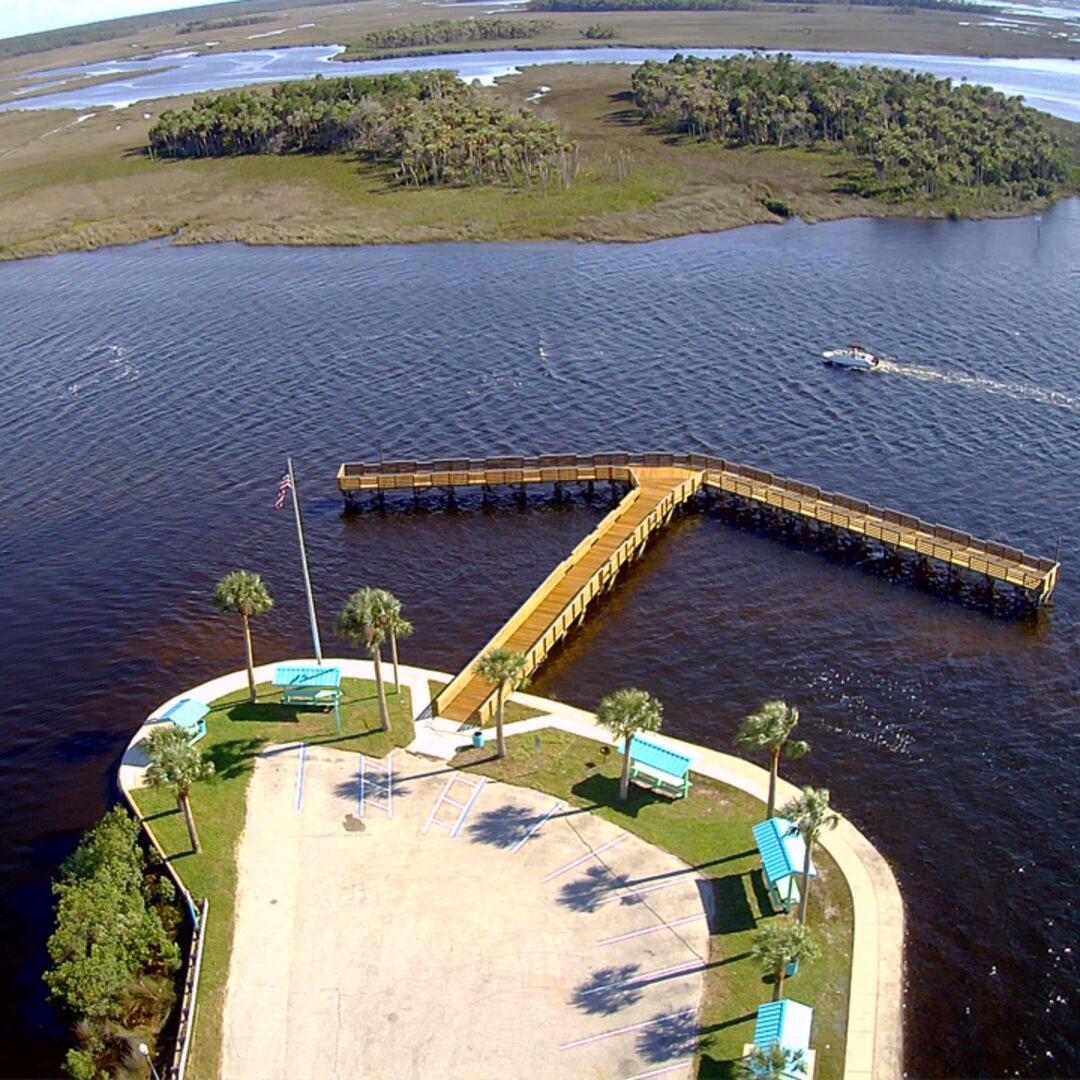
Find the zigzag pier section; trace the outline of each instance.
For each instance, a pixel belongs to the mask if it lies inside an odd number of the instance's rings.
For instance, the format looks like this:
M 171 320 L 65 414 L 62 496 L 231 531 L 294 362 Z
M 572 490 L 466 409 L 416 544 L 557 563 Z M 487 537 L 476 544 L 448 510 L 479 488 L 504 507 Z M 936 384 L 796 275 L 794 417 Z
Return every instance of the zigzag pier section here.
M 598 482 L 610 484 L 613 508 L 553 571 L 478 654 L 503 645 L 524 654 L 528 673 L 535 671 L 561 640 L 583 621 L 592 602 L 613 585 L 622 569 L 641 555 L 652 537 L 686 505 L 707 506 L 717 497 L 767 517 L 771 524 L 809 537 L 842 536 L 864 549 L 877 544 L 893 559 L 914 558 L 920 571 L 928 574 L 932 565 L 944 569 L 949 584 L 963 576 L 980 578 L 992 600 L 996 586 L 1010 587 L 1021 605 L 1039 607 L 1049 603 L 1058 577 L 1059 563 L 896 511 L 704 454 L 620 454 L 564 455 L 341 464 L 337 481 L 348 506 L 356 507 L 369 498 L 384 506 L 388 493 L 410 493 L 415 501 L 426 491 L 443 491 L 452 502 L 458 488 L 478 488 L 490 499 L 496 488 L 511 487 L 524 500 L 529 485 L 550 485 L 557 500 L 565 497 L 565 485 L 580 485 L 591 498 Z M 473 673 L 473 660 L 437 695 L 432 704 L 433 714 L 463 723 L 485 721 L 494 710 L 495 691 Z

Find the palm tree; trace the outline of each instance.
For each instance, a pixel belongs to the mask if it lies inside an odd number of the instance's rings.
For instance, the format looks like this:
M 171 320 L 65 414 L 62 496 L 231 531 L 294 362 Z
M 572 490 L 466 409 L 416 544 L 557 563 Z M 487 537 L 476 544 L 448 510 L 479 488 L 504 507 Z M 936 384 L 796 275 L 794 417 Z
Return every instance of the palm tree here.
M 805 844 L 805 852 L 799 911 L 799 922 L 804 925 L 806 921 L 812 849 L 823 830 L 835 828 L 841 818 L 830 809 L 830 797 L 828 789 L 805 786 L 802 790 L 802 795 L 786 804 L 780 811 L 780 816 L 791 820 L 802 836 Z
M 506 749 L 504 731 L 504 707 L 507 696 L 514 691 L 522 689 L 527 683 L 528 679 L 525 669 L 525 656 L 506 647 L 497 647 L 484 654 L 476 664 L 475 671 L 480 678 L 497 688 L 496 703 L 496 719 L 497 755 L 499 759 L 506 757 Z
M 790 963 L 813 959 L 818 955 L 819 947 L 810 928 L 787 918 L 771 920 L 755 932 L 750 951 L 751 957 L 759 962 L 765 974 L 774 976 L 773 1001 L 780 1000 L 787 968 Z
M 789 738 L 799 719 L 798 709 L 781 700 L 772 700 L 764 703 L 758 711 L 743 718 L 734 740 L 735 744 L 742 748 L 754 750 L 767 750 L 770 757 L 770 781 L 768 799 L 767 818 L 774 816 L 779 760 L 783 750 L 789 758 L 797 759 L 809 752 L 808 743 Z
M 394 676 L 395 692 L 400 692 L 400 687 L 398 647 L 398 641 L 412 636 L 414 632 L 413 624 L 403 616 L 399 605 L 398 611 L 390 621 L 388 627 L 390 638 Z
M 254 705 L 256 698 L 253 649 L 250 628 L 250 617 L 265 613 L 273 606 L 273 600 L 259 575 L 242 570 L 236 570 L 227 574 L 217 582 L 213 604 L 225 613 L 238 613 L 242 621 L 249 689 L 249 701 Z
M 338 617 L 336 625 L 337 633 L 356 645 L 364 645 L 373 661 L 381 725 L 383 732 L 391 731 L 381 666 L 381 647 L 385 641 L 388 612 L 387 598 L 394 598 L 383 590 L 365 587 L 353 593 L 347 600 Z
M 150 786 L 165 786 L 173 788 L 180 808 L 184 815 L 193 851 L 197 854 L 202 852 L 189 800 L 191 786 L 194 782 L 210 778 L 214 772 L 214 766 L 191 742 L 189 733 L 173 724 L 154 727 L 145 741 L 149 762 L 145 777 Z
M 792 1074 L 804 1074 L 806 1068 L 805 1055 L 802 1050 L 792 1050 L 785 1047 L 777 1040 L 765 1048 L 754 1045 L 750 1053 L 735 1064 L 734 1075 L 739 1080 L 784 1080 Z
M 621 801 L 627 801 L 629 788 L 631 740 L 638 731 L 655 732 L 661 729 L 663 707 L 660 701 L 646 691 L 634 688 L 623 688 L 603 698 L 597 708 L 597 718 L 600 724 L 625 742 L 619 796 Z

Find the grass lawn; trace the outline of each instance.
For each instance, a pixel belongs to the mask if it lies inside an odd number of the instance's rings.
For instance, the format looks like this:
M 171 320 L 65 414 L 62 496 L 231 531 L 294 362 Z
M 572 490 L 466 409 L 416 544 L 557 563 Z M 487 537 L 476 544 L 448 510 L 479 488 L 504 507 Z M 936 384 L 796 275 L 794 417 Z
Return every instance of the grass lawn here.
M 552 729 L 542 731 L 539 766 L 531 734 L 508 738 L 508 758 L 498 762 L 488 749 L 462 751 L 452 764 L 515 784 L 539 789 L 586 809 L 672 853 L 712 879 L 717 912 L 701 1016 L 698 1074 L 702 1077 L 729 1077 L 745 1043 L 752 1040 L 756 1008 L 772 996 L 771 977 L 764 977 L 748 955 L 754 928 L 774 916 L 765 891 L 751 826 L 764 818 L 764 803 L 738 790 L 697 776 L 688 798 L 673 801 L 632 786 L 628 803 L 618 802 L 620 756 L 594 742 Z M 819 849 L 814 858 L 820 876 L 812 885 L 808 917 L 823 947 L 819 959 L 805 964 L 785 986 L 785 995 L 815 1008 L 813 1035 L 818 1080 L 840 1078 L 843 1070 L 853 919 L 848 885 L 831 858 Z
M 504 720 L 506 724 L 545 715 L 541 710 L 510 701 L 504 706 Z M 447 683 L 442 680 L 428 679 L 430 695 L 433 699 Z M 494 728 L 495 724 L 494 716 L 482 726 Z
M 299 741 L 328 744 L 381 758 L 395 746 L 409 745 L 414 735 L 409 690 L 387 694 L 392 730 L 388 736 L 380 730 L 377 700 L 373 681 L 342 679 L 341 734 L 337 734 L 333 712 L 306 712 L 278 704 L 280 693 L 267 683 L 257 686 L 257 704 L 249 704 L 246 690 L 216 700 L 207 718 L 207 736 L 198 744 L 215 764 L 215 778 L 194 785 L 191 800 L 204 853 L 192 854 L 185 826 L 171 793 L 163 789 L 141 789 L 133 793 L 136 803 L 193 897 L 211 899 L 204 949 L 194 1044 L 187 1074 L 193 1080 L 213 1080 L 220 1075 L 223 1006 L 233 934 L 238 844 L 244 826 L 247 788 L 255 757 L 266 744 Z

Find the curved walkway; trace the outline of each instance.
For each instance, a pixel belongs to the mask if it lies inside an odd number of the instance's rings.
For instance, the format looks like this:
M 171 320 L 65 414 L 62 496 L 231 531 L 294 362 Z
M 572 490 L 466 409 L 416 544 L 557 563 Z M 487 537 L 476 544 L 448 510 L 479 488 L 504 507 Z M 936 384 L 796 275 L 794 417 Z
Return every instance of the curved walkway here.
M 901 1080 L 903 1073 L 903 906 L 897 881 L 884 858 L 850 822 L 843 818 L 836 829 L 823 835 L 820 842 L 844 874 L 851 892 L 854 914 L 854 936 L 844 1075 L 847 1080 Z M 430 720 L 428 679 L 447 681 L 447 673 L 401 665 L 402 681 L 412 692 L 417 731 L 411 752 L 446 760 L 471 742 L 471 735 L 450 721 Z M 137 813 L 130 791 L 143 786 L 146 757 L 140 744 L 165 711 L 182 697 L 193 697 L 208 702 L 246 686 L 246 673 L 242 669 L 187 690 L 160 705 L 136 732 L 124 754 L 118 776 L 122 792 Z M 764 801 L 767 795 L 769 777 L 767 771 L 742 759 L 662 735 L 654 738 L 696 759 L 692 770 L 740 789 Z M 508 735 L 553 727 L 610 745 L 613 741 L 607 731 L 598 726 L 592 713 L 545 698 L 518 693 L 512 699 L 543 714 L 505 726 Z M 345 677 L 373 678 L 371 661 L 334 659 Z M 795 786 L 781 780 L 777 794 L 781 801 L 799 794 Z M 278 661 L 256 668 L 256 680 L 267 681 Z M 309 658 L 279 662 L 314 663 Z

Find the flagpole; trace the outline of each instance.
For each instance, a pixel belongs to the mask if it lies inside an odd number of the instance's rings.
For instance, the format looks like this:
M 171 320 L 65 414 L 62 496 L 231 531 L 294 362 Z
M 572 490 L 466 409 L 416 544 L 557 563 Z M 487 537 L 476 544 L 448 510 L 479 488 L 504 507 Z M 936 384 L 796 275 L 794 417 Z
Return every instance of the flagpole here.
M 306 592 L 311 632 L 315 656 L 318 664 L 322 665 L 322 653 L 308 564 L 307 554 L 302 525 L 300 506 L 291 457 L 288 457 L 288 472 L 292 496 L 304 580 Z

